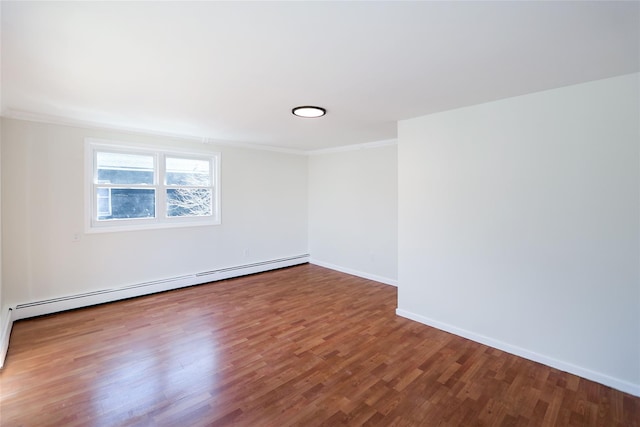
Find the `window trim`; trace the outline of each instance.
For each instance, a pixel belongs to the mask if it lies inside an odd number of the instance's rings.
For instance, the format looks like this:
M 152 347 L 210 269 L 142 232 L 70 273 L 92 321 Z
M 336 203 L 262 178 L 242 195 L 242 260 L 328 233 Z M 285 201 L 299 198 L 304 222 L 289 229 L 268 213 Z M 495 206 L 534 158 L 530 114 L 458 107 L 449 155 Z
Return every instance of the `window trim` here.
M 86 233 L 97 233 L 200 226 L 211 226 L 221 224 L 220 198 L 220 153 L 216 151 L 194 150 L 185 150 L 168 147 L 137 144 L 91 138 L 85 138 L 85 177 L 84 181 L 85 189 L 85 207 L 84 212 Z M 129 154 L 154 155 L 154 184 L 141 187 L 156 190 L 155 211 L 155 218 L 120 219 L 111 221 L 97 221 L 97 195 L 95 195 L 95 186 L 99 185 L 97 181 L 96 154 L 101 151 Z M 166 190 L 172 188 L 177 188 L 172 185 L 166 185 L 165 157 L 191 158 L 209 161 L 212 169 L 211 173 L 212 183 L 212 216 L 168 217 L 166 210 Z
M 112 188 L 108 187 L 110 188 L 105 188 L 108 190 L 106 196 L 101 196 L 100 194 L 96 193 L 96 216 L 99 216 L 101 212 L 100 209 L 100 203 L 99 203 L 101 199 L 106 199 L 107 201 L 108 206 L 107 215 L 111 215 L 112 213 Z M 93 199 L 92 201 L 92 206 L 93 204 Z M 93 192 L 92 195 L 93 197 Z

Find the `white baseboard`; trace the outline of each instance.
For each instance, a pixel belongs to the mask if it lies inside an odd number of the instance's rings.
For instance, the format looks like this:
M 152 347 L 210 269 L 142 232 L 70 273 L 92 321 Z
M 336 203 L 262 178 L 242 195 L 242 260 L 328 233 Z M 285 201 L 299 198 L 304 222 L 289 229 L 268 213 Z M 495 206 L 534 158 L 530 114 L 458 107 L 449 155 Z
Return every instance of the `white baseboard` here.
M 56 298 L 19 304 L 13 307 L 13 321 L 73 309 L 156 293 L 180 288 L 222 280 L 306 263 L 309 261 L 309 254 L 304 254 L 290 257 L 219 269 L 166 279 L 140 283 L 114 288 L 73 295 L 69 295 Z
M 9 341 L 13 324 L 13 316 L 12 318 L 13 310 L 9 307 L 6 314 L 0 313 L 0 328 L 1 326 L 0 335 L 0 369 L 4 366 L 4 362 L 8 351 Z
M 640 385 L 635 384 L 578 366 L 518 347 L 504 342 L 444 323 L 401 309 L 396 309 L 397 315 L 468 339 L 500 350 L 530 360 L 576 375 L 632 395 L 640 397 Z
M 330 269 L 360 277 L 371 280 L 383 283 L 389 285 L 397 287 L 397 280 L 384 277 L 356 270 L 350 268 L 344 267 L 314 259 L 310 259 L 309 263 Z

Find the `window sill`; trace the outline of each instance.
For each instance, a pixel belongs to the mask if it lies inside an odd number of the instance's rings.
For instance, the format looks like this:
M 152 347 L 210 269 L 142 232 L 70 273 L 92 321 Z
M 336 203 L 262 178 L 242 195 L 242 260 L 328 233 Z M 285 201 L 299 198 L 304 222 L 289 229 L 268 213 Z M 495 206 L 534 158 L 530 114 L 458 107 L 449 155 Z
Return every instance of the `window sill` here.
M 151 230 L 192 227 L 201 227 L 216 226 L 221 224 L 221 221 L 217 220 L 196 221 L 190 220 L 191 221 L 169 222 L 156 222 L 145 224 L 133 224 L 111 225 L 112 224 L 101 226 L 88 226 L 85 230 L 85 234 L 97 234 L 115 232 L 125 232 Z

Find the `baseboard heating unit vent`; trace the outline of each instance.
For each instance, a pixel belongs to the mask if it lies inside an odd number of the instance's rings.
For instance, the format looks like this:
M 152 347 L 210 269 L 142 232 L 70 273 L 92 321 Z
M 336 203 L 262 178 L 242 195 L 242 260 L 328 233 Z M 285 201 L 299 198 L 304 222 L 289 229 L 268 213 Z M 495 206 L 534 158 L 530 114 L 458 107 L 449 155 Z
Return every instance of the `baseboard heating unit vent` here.
M 224 268 L 164 279 L 128 285 L 115 288 L 94 291 L 15 305 L 13 312 L 13 320 L 17 320 L 73 309 L 129 298 L 195 285 L 251 274 L 307 263 L 309 259 L 309 254 L 295 256 Z

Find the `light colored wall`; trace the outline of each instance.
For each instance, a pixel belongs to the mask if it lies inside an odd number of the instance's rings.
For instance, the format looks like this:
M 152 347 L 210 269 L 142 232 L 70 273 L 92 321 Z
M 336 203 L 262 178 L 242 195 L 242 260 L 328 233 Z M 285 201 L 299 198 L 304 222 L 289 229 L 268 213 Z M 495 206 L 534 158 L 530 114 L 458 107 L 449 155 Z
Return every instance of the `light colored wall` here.
M 305 156 L 225 146 L 212 146 L 191 141 L 5 119 L 3 129 L 2 177 L 3 265 L 4 302 L 11 305 L 178 276 L 307 253 L 307 160 Z M 84 234 L 84 137 L 185 148 L 209 149 L 221 152 L 221 195 L 222 225 L 95 234 Z M 81 233 L 81 241 L 73 242 L 74 233 Z
M 1 263 L 2 255 L 2 226 L 1 207 L 2 203 L 1 188 L 2 185 L 1 180 L 1 164 L 2 142 L 2 119 L 0 116 L 0 367 L 3 366 L 8 344 L 8 337 L 4 336 L 8 334 L 7 329 L 9 320 L 8 317 L 8 307 L 5 305 L 3 297 L 3 290 L 4 286 L 2 280 L 2 261 Z M 0 109 L 2 105 L 2 72 L 1 74 L 2 66 L 2 58 L 1 49 L 2 45 L 1 38 L 1 30 L 0 33 Z M 0 5 L 0 21 L 2 8 Z
M 638 73 L 440 113 L 399 122 L 399 314 L 541 361 L 624 390 L 640 396 L 640 98 Z
M 1 190 L 2 184 L 1 164 L 2 154 L 2 124 L 3 120 L 0 116 L 0 369 L 4 364 L 5 357 L 8 346 L 9 322 L 10 322 L 9 315 L 8 306 L 5 304 L 3 296 L 3 289 L 4 287 L 2 279 L 2 217 L 1 213 L 2 199 L 2 194 Z
M 4 331 L 4 326 L 6 321 L 5 316 L 6 311 L 2 296 L 3 296 L 2 268 L 2 208 L 2 166 L 1 168 L 2 160 L 2 124 L 3 120 L 0 116 L 0 340 L 2 337 L 2 331 Z
M 309 233 L 310 251 L 313 263 L 395 285 L 397 281 L 397 149 L 396 144 L 371 148 L 309 156 Z

